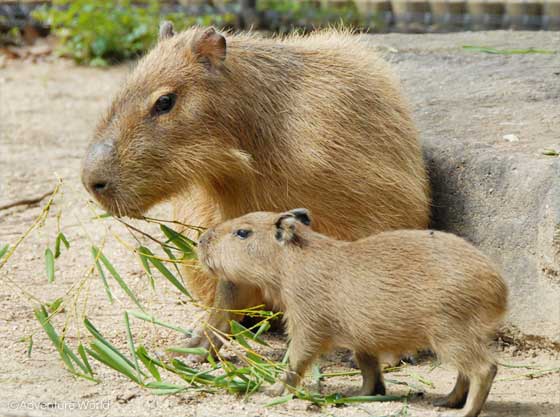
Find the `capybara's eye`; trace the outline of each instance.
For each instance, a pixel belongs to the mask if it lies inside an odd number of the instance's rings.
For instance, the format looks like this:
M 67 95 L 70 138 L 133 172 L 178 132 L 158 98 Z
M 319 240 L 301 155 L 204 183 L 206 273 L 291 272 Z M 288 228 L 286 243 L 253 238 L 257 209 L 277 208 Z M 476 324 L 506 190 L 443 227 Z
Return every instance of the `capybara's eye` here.
M 245 239 L 251 235 L 252 233 L 252 231 L 251 230 L 243 229 L 239 229 L 234 232 L 234 236 L 235 236 L 241 239 Z
M 158 115 L 164 114 L 170 112 L 173 107 L 175 103 L 176 99 L 176 94 L 167 94 L 158 98 L 153 107 L 152 112 L 153 114 Z

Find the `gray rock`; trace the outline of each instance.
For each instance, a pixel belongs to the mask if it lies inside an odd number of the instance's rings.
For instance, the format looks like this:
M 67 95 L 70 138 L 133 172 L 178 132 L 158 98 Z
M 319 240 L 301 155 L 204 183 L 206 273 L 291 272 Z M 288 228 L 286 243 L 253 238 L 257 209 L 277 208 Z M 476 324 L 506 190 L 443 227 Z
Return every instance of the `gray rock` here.
M 497 31 L 434 35 L 409 35 L 393 34 L 371 37 L 371 42 L 378 45 L 394 64 L 403 82 L 405 91 L 410 98 L 423 142 L 433 187 L 433 226 L 465 237 L 490 256 L 500 267 L 510 287 L 510 306 L 507 324 L 525 335 L 538 336 L 560 343 L 560 157 L 543 155 L 543 149 L 560 149 L 560 32 L 509 32 Z M 553 54 L 487 54 L 465 49 L 463 45 L 493 47 L 499 50 L 537 48 L 557 52 Z M 504 141 L 504 135 L 515 135 L 519 141 Z

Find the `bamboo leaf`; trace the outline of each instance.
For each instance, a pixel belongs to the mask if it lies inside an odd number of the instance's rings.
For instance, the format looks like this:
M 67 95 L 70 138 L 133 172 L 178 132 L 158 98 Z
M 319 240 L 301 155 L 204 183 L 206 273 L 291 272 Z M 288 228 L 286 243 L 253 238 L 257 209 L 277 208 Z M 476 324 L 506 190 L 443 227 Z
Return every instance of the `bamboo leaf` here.
M 155 288 L 155 282 L 152 274 L 147 256 L 151 253 L 148 248 L 147 248 L 143 246 L 139 246 L 138 251 L 139 257 L 143 268 L 147 275 L 149 279 L 150 285 L 154 290 Z
M 87 318 L 84 319 L 84 324 L 86 328 L 94 337 L 98 341 L 112 351 L 114 355 L 119 356 L 120 360 L 125 362 L 130 368 L 135 368 L 133 363 L 125 356 L 113 345 L 107 340 L 103 336 Z
M 196 348 L 178 347 L 171 347 L 166 349 L 167 351 L 172 352 L 184 354 L 190 354 L 204 356 L 208 355 L 209 353 L 207 349 L 200 347 Z
M 165 225 L 161 224 L 160 227 L 162 231 L 171 242 L 176 245 L 178 249 L 182 252 L 185 259 L 196 259 L 197 257 L 194 249 L 197 245 L 195 242 Z
M 76 355 L 71 350 L 64 341 L 60 337 L 48 319 L 48 314 L 45 306 L 41 306 L 41 308 L 34 310 L 35 315 L 50 339 L 57 349 L 61 358 L 67 367 L 72 373 L 77 374 L 76 370 L 71 362 L 73 362 L 81 368 L 83 372 L 88 373 L 88 369 Z
M 6 254 L 9 248 L 9 246 L 8 244 L 4 244 L 6 245 L 0 247 L 0 259 Z
M 288 402 L 294 398 L 294 396 L 293 394 L 289 394 L 284 396 L 278 397 L 276 398 L 266 404 L 265 403 L 265 407 L 270 407 L 278 405 L 287 403 Z
M 239 336 L 246 337 L 262 345 L 269 347 L 269 344 L 252 331 L 235 320 L 230 321 L 230 326 L 233 336 L 237 338 Z
M 149 322 L 178 332 L 189 336 L 192 335 L 192 331 L 161 321 L 157 319 L 152 315 L 147 314 L 142 312 L 138 312 L 130 310 L 126 310 L 129 314 L 141 320 Z
M 167 383 L 163 383 L 158 381 L 159 382 L 151 382 L 145 385 L 147 388 L 151 389 L 154 394 L 159 395 L 165 395 L 176 394 L 187 390 L 190 388 L 187 386 L 183 386 L 172 384 Z
M 95 246 L 91 248 L 96 268 L 103 283 L 105 290 L 106 293 L 110 303 L 113 304 L 114 299 L 113 298 L 112 293 L 109 286 L 103 269 L 99 261 L 98 254 L 99 252 L 95 250 Z
M 99 259 L 105 267 L 117 282 L 122 289 L 137 306 L 143 311 L 145 310 L 132 291 L 130 289 L 111 263 L 105 256 L 97 247 L 93 246 L 92 248 L 94 255 L 95 259 Z
M 61 243 L 63 243 L 67 250 L 70 246 L 68 241 L 65 236 L 61 231 L 57 236 L 56 238 L 55 245 L 55 249 L 54 256 L 56 260 L 60 255 L 61 253 L 60 247 L 61 249 Z
M 29 339 L 27 350 L 27 357 L 29 357 L 30 359 L 31 355 L 33 346 L 33 336 L 30 336 Z
M 167 280 L 186 296 L 192 299 L 192 297 L 188 290 L 184 287 L 182 283 L 178 280 L 160 260 L 155 258 L 152 252 L 148 248 L 144 248 L 146 249 L 146 255 L 148 255 L 147 259 L 150 261 Z
M 124 314 L 124 318 L 127 334 L 128 344 L 131 356 L 133 358 L 134 364 L 136 370 L 138 375 L 138 379 L 141 380 L 141 373 L 136 354 L 136 350 L 134 345 L 134 341 L 132 335 L 132 333 L 130 327 L 129 317 L 127 312 L 125 310 Z
M 82 343 L 80 343 L 77 350 L 82 360 L 88 371 L 89 375 L 93 376 L 94 374 L 88 359 L 86 353 L 85 349 Z
M 45 251 L 46 272 L 47 274 L 48 282 L 50 283 L 54 282 L 55 276 L 54 256 L 53 253 L 49 247 Z
M 91 349 L 87 349 L 88 353 L 97 360 L 126 376 L 133 381 L 142 386 L 141 380 L 137 376 L 135 368 L 127 361 L 123 359 L 122 355 L 120 355 L 103 343 L 98 340 L 94 340 L 91 345 Z
M 155 364 L 148 355 L 147 351 L 143 346 L 139 346 L 136 351 L 137 358 L 138 357 L 146 368 L 158 382 L 161 382 L 161 376 Z

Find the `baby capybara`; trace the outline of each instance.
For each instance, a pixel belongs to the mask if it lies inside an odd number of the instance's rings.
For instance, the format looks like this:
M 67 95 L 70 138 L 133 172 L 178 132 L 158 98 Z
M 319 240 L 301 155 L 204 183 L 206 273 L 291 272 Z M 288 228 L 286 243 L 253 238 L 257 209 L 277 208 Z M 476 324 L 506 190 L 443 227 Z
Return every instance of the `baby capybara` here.
M 285 386 L 296 387 L 307 367 L 322 353 L 335 348 L 353 349 L 364 379 L 360 395 L 385 394 L 385 388 L 378 358 L 380 354 L 402 354 L 427 348 L 436 353 L 440 360 L 454 366 L 458 371 L 457 382 L 451 393 L 436 405 L 455 408 L 465 407 L 465 417 L 473 417 L 478 415 L 489 393 L 497 368 L 487 345 L 504 315 L 507 303 L 507 286 L 490 260 L 465 240 L 444 232 L 406 230 L 385 232 L 353 242 L 335 240 L 312 230 L 310 214 L 303 208 L 283 213 L 255 212 L 221 224 L 202 235 L 198 249 L 200 261 L 207 271 L 225 282 L 241 283 L 259 288 L 267 298 L 279 303 L 278 308 L 283 310 L 290 342 L 288 351 L 289 369 L 282 382 L 273 387 L 272 392 L 280 395 Z
M 430 206 L 429 184 L 416 131 L 397 79 L 388 65 L 371 46 L 371 38 L 333 30 L 302 36 L 267 38 L 254 34 L 223 34 L 211 28 L 194 28 L 175 34 L 170 23 L 163 23 L 156 46 L 138 64 L 100 122 L 84 159 L 82 178 L 85 187 L 107 210 L 117 215 L 140 217 L 157 202 L 174 199 L 173 220 L 191 225 L 208 226 L 254 211 L 282 211 L 298 206 L 309 207 L 318 217 L 315 230 L 338 239 L 355 240 L 385 230 L 405 228 L 424 228 L 428 226 Z M 184 274 L 192 294 L 206 305 L 216 307 L 207 322 L 226 332 L 230 318 L 228 311 L 262 303 L 262 294 L 240 285 L 217 288 L 217 280 L 192 268 L 184 268 Z M 202 331 L 190 341 L 191 346 L 210 347 Z

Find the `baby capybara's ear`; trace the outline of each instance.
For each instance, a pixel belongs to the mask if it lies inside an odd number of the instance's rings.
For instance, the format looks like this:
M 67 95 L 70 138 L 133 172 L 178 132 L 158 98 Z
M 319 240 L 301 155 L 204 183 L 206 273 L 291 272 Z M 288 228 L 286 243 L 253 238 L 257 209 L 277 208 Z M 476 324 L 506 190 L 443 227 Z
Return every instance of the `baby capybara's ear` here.
M 213 27 L 209 27 L 200 34 L 193 44 L 193 52 L 198 58 L 199 62 L 203 63 L 209 70 L 214 70 L 222 64 L 226 57 L 226 41 L 225 37 L 216 31 Z
M 173 23 L 169 21 L 164 21 L 160 23 L 159 34 L 159 41 L 160 41 L 173 37 L 175 34 L 174 30 Z
M 279 216 L 275 224 L 276 228 L 275 237 L 279 242 L 284 243 L 288 243 L 294 241 L 296 238 L 296 226 L 297 220 L 290 212 L 284 213 Z
M 289 211 L 296 219 L 308 227 L 311 223 L 311 215 L 309 210 L 304 208 L 297 208 Z

